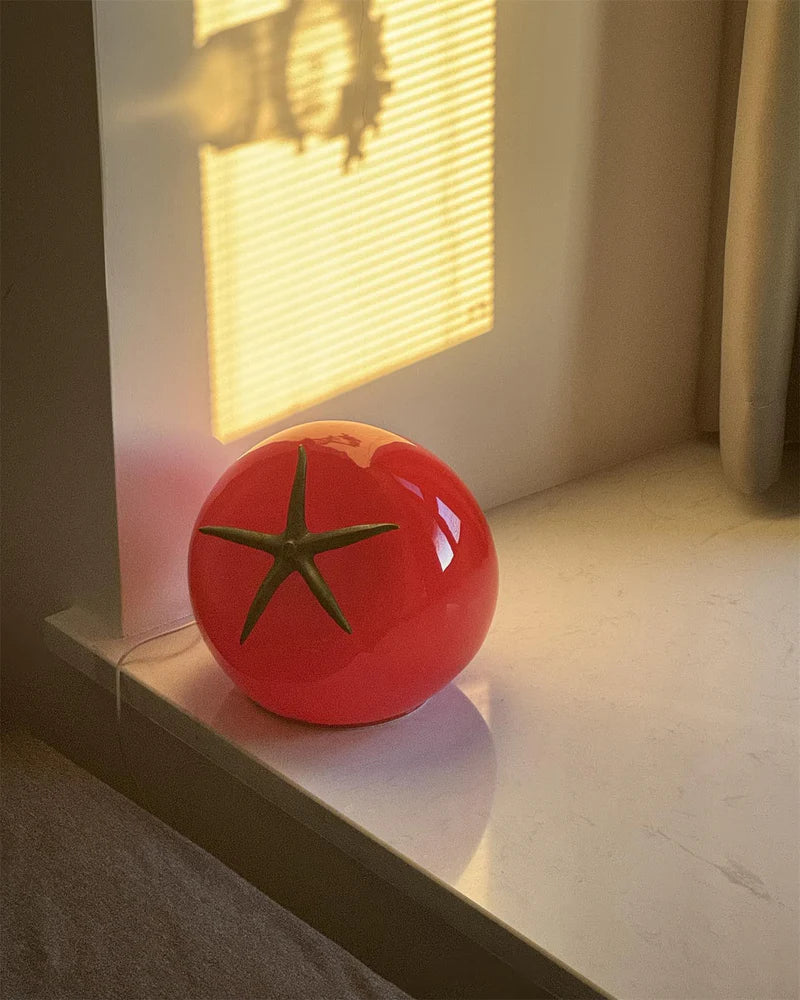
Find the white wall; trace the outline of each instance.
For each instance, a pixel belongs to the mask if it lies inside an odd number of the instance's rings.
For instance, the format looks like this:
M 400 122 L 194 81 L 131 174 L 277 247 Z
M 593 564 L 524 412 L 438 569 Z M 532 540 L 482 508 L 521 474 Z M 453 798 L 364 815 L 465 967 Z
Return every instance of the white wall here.
M 107 279 L 124 630 L 132 634 L 186 615 L 185 554 L 194 513 L 221 470 L 242 451 L 281 426 L 322 417 L 339 417 L 381 424 L 424 444 L 452 464 L 486 508 L 691 436 L 701 318 L 722 7 L 719 2 L 650 3 L 499 0 L 497 16 L 496 194 L 496 325 L 493 332 L 302 413 L 232 445 L 221 446 L 209 431 L 200 210 L 196 147 L 167 124 L 133 124 L 122 109 L 169 80 L 191 49 L 191 4 L 120 2 L 95 4 L 102 140 Z

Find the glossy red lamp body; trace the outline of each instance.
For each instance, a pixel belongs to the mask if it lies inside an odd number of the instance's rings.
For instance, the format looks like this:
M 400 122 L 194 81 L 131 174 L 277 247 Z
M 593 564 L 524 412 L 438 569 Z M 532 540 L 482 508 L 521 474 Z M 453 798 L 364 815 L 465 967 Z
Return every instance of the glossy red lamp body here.
M 189 556 L 190 594 L 199 628 L 220 665 L 247 694 L 266 709 L 283 716 L 326 725 L 365 724 L 393 718 L 413 710 L 453 679 L 477 652 L 490 626 L 498 591 L 497 557 L 486 521 L 473 496 L 452 470 L 427 450 L 385 430 L 349 421 L 307 423 L 278 433 L 245 454 L 225 472 L 204 503 L 193 530 Z

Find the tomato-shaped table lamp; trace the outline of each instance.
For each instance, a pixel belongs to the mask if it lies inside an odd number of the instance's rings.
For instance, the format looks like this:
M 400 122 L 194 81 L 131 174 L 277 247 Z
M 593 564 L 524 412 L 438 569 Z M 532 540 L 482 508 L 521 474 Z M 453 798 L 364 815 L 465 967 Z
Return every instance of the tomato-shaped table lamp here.
M 455 473 L 429 451 L 386 430 L 350 421 L 314 422 L 284 430 L 246 453 L 226 471 L 205 501 L 192 532 L 189 557 L 190 594 L 198 626 L 219 664 L 252 699 L 278 715 L 326 725 L 365 724 L 393 718 L 413 710 L 455 677 L 477 652 L 488 630 L 495 607 L 498 583 L 497 559 L 489 529 L 477 502 Z

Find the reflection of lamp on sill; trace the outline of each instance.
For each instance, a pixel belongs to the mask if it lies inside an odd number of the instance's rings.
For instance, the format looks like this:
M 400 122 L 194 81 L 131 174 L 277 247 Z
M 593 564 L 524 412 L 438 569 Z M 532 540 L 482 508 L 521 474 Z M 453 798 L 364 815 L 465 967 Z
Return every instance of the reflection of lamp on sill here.
M 402 724 L 372 727 L 366 740 L 360 737 L 359 730 L 321 729 L 303 733 L 292 722 L 264 713 L 235 687 L 220 701 L 213 690 L 199 692 L 199 700 L 218 706 L 209 720 L 211 728 L 235 746 L 296 748 L 307 738 L 317 776 L 334 780 L 337 773 L 358 774 L 358 797 L 381 805 L 372 834 L 379 839 L 401 846 L 413 843 L 416 863 L 430 869 L 439 877 L 455 881 L 464 871 L 480 846 L 492 809 L 496 780 L 497 764 L 492 735 L 470 682 L 466 693 L 456 684 L 449 685 L 416 712 L 403 718 Z

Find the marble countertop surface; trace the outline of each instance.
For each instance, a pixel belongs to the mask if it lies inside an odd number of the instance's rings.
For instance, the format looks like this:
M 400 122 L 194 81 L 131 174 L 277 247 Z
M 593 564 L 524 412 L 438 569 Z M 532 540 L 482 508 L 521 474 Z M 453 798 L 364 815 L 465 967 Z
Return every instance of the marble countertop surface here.
M 122 667 L 122 697 L 253 783 L 260 769 L 361 838 L 373 853 L 392 858 L 395 879 L 426 880 L 436 889 L 431 904 L 481 915 L 476 935 L 494 923 L 615 997 L 637 1000 L 788 999 L 798 996 L 800 829 L 799 685 L 800 663 L 800 523 L 791 483 L 759 502 L 737 497 L 723 484 L 716 447 L 700 441 L 503 506 L 489 515 L 502 569 L 497 616 L 482 651 L 455 682 L 411 715 L 379 726 L 340 730 L 317 729 L 270 716 L 248 700 L 214 663 L 194 627 L 133 648 Z M 51 646 L 102 682 L 130 642 L 103 639 L 74 609 L 48 620 Z

